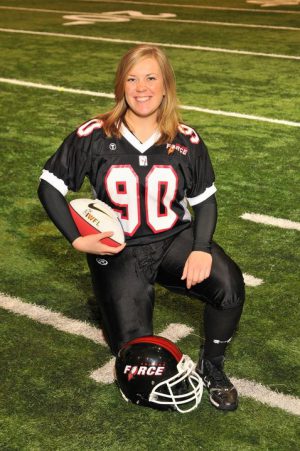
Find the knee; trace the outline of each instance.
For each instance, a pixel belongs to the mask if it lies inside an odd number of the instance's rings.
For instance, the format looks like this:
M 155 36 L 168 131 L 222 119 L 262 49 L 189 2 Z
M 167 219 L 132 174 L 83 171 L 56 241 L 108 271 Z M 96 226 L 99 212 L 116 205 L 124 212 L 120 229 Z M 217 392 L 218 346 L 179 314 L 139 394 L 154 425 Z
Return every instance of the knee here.
M 220 309 L 228 309 L 237 307 L 243 305 L 245 300 L 245 286 L 243 276 L 241 271 L 239 267 L 232 261 L 227 270 L 222 273 L 219 278 L 218 288 L 215 293 L 216 294 L 214 302 L 214 305 Z

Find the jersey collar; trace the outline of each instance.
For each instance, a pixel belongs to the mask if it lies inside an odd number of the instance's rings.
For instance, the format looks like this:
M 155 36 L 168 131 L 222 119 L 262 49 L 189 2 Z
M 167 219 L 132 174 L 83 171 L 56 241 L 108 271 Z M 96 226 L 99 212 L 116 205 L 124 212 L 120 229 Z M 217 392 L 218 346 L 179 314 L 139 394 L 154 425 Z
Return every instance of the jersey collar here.
M 141 153 L 145 152 L 151 147 L 155 144 L 161 135 L 160 131 L 156 131 L 143 143 L 141 143 L 129 129 L 122 123 L 120 129 L 120 131 L 123 137 L 136 149 Z

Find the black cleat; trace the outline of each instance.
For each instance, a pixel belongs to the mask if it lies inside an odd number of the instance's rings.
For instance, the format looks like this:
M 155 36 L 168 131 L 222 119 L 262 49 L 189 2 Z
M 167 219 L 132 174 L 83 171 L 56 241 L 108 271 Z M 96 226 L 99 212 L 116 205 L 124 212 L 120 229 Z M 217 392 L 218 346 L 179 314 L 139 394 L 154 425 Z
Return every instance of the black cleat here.
M 201 377 L 205 386 L 209 393 L 211 402 L 217 409 L 225 411 L 233 411 L 237 409 L 238 405 L 238 394 L 236 389 L 224 372 L 223 370 L 224 362 L 224 357 L 221 356 L 210 359 L 212 360 L 205 359 L 201 359 L 197 365 L 196 370 Z

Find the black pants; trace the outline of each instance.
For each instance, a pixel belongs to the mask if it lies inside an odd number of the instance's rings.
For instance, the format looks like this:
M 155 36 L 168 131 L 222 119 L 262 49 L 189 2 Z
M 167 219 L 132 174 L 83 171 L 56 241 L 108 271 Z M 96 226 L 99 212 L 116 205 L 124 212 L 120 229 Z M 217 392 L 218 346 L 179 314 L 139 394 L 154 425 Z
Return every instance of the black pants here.
M 179 293 L 198 298 L 219 310 L 230 309 L 242 305 L 244 301 L 244 284 L 242 274 L 239 268 L 217 243 L 212 244 L 212 270 L 209 278 L 187 290 L 185 281 L 181 280 L 184 265 L 192 249 L 193 237 L 192 229 L 188 228 L 174 237 L 162 241 L 141 246 L 129 246 L 120 253 L 114 256 L 105 256 L 87 255 L 88 262 L 92 277 L 94 292 L 101 309 L 104 330 L 113 353 L 116 354 L 122 345 L 132 339 L 140 336 L 153 334 L 154 282 L 158 283 L 170 290 Z

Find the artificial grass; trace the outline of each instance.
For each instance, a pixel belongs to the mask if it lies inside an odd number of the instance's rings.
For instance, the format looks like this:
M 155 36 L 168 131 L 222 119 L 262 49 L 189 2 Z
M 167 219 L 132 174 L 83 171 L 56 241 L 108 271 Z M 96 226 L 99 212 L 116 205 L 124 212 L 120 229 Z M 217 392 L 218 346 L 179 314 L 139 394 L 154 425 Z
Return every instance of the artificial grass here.
M 228 415 L 215 411 L 205 394 L 199 410 L 187 415 L 163 413 L 126 404 L 121 398 L 116 387 L 98 384 L 89 378 L 90 372 L 107 362 L 111 358 L 107 349 L 85 339 L 69 335 L 0 309 L 1 372 L 0 443 L 3 450 L 146 450 L 154 448 L 161 450 L 293 450 L 298 448 L 297 417 L 242 397 L 238 411 Z M 299 346 L 298 318 L 299 268 L 298 232 L 251 223 L 240 218 L 244 212 L 254 212 L 299 221 L 298 188 L 298 154 L 299 128 L 184 111 L 183 120 L 198 130 L 208 146 L 217 177 L 219 217 L 215 238 L 240 265 L 243 271 L 263 279 L 264 285 L 247 289 L 247 300 L 238 333 L 229 348 L 227 366 L 229 374 L 262 383 L 281 393 L 299 396 L 297 353 Z M 91 288 L 85 257 L 75 252 L 48 220 L 36 196 L 38 180 L 44 162 L 55 150 L 66 135 L 85 120 L 110 108 L 111 100 L 1 84 L 0 138 L 1 142 L 0 267 L 1 291 L 98 326 L 99 320 Z M 186 104 L 297 121 L 299 100 L 297 86 L 290 78 L 299 62 L 278 59 L 167 49 L 176 71 L 180 101 Z M 129 46 L 0 33 L 4 62 L 0 76 L 75 88 L 112 92 L 113 72 L 118 59 Z M 140 39 L 214 46 L 296 55 L 296 32 L 249 30 L 149 23 L 99 24 L 74 28 L 63 27 L 60 15 L 1 11 L 0 26 L 25 29 Z M 203 334 L 201 323 L 203 305 L 156 287 L 155 330 L 159 332 L 172 322 L 180 322 L 192 326 L 195 332 L 179 342 L 181 349 L 196 361 Z M 242 21 L 296 26 L 296 15 L 286 15 L 228 12 L 175 8 L 181 18 Z M 10 5 L 101 11 L 127 9 L 128 5 L 65 1 L 42 2 L 13 0 Z M 149 14 L 159 12 L 155 6 L 133 6 Z M 253 5 L 231 0 L 226 5 L 249 8 Z M 86 184 L 77 196 L 90 195 L 90 187 Z M 200 4 L 224 5 L 222 1 L 204 2 Z
M 114 385 L 107 386 L 97 384 L 88 377 L 90 371 L 108 358 L 108 351 L 79 337 L 74 337 L 54 330 L 50 327 L 37 324 L 30 320 L 1 311 L 1 318 L 5 326 L 1 328 L 2 356 L 2 364 L 6 362 L 0 376 L 2 391 L 0 414 L 2 424 L 0 439 L 2 449 L 39 450 L 43 449 L 68 450 L 122 450 L 137 449 L 148 450 L 151 446 L 161 450 L 202 449 L 206 450 L 283 449 L 295 449 L 297 442 L 297 418 L 283 412 L 242 398 L 238 412 L 231 414 L 224 414 L 213 409 L 205 394 L 200 408 L 188 415 L 155 411 L 125 403 Z M 2 395 L 9 393 L 7 399 Z

